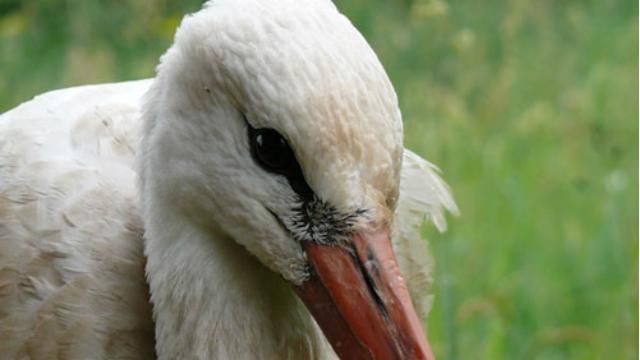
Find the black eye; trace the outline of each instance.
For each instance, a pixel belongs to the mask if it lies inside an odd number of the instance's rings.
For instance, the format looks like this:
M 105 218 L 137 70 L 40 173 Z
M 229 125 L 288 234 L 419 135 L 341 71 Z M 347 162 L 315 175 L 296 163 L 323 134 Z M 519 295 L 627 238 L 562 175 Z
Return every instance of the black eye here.
M 249 139 L 252 153 L 258 164 L 266 170 L 276 173 L 283 174 L 287 173 L 295 163 L 295 157 L 292 150 L 289 146 L 287 142 L 276 130 L 267 128 L 262 128 L 258 129 L 250 129 Z
M 264 169 L 270 172 L 286 177 L 293 190 L 299 195 L 301 199 L 308 202 L 312 200 L 314 196 L 313 192 L 307 183 L 293 152 L 285 138 L 275 130 L 270 128 L 253 128 L 245 116 L 243 115 L 247 128 L 251 154 L 255 161 Z

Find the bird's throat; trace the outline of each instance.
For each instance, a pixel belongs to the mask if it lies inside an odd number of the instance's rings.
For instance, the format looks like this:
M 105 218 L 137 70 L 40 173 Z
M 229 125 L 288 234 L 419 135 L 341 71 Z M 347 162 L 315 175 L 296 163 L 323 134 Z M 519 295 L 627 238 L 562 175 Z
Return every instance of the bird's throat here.
M 178 224 L 174 216 L 170 226 L 166 222 L 148 223 L 145 250 L 147 258 L 147 276 L 150 288 L 156 326 L 156 351 L 160 359 L 179 358 L 252 358 L 256 349 L 260 349 L 264 358 L 276 358 L 289 353 L 291 358 L 317 358 L 332 357 L 333 353 L 321 332 L 289 285 L 277 275 L 265 267 L 232 239 L 189 224 Z

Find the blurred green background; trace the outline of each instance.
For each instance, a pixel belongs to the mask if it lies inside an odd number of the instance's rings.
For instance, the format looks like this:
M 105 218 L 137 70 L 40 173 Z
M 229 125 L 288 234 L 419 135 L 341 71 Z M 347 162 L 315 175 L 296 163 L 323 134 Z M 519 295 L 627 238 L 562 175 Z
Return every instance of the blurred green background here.
M 425 227 L 437 262 L 436 301 L 427 324 L 435 352 L 442 359 L 638 359 L 638 5 L 637 1 L 413 0 L 339 0 L 336 5 L 359 27 L 380 57 L 397 89 L 405 121 L 407 146 L 440 165 L 457 198 L 463 216 L 451 220 L 449 231 L 443 235 Z M 79 0 L 0 0 L 0 112 L 47 90 L 79 84 L 119 81 L 153 76 L 158 57 L 170 45 L 173 33 L 183 14 L 197 10 L 203 1 Z

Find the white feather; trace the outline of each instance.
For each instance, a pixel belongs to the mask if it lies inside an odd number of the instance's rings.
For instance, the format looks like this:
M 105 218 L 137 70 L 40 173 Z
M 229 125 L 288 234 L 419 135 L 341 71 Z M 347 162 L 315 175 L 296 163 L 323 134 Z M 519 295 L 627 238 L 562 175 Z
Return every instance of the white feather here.
M 409 289 L 418 314 L 425 316 L 429 313 L 433 298 L 433 261 L 429 251 L 427 241 L 421 236 L 421 228 L 426 219 L 434 224 L 441 232 L 446 230 L 445 214 L 447 211 L 457 215 L 459 211 L 446 184 L 439 175 L 437 167 L 409 150 L 405 148 L 401 175 L 399 200 L 395 213 L 396 233 L 393 239 L 395 253 Z

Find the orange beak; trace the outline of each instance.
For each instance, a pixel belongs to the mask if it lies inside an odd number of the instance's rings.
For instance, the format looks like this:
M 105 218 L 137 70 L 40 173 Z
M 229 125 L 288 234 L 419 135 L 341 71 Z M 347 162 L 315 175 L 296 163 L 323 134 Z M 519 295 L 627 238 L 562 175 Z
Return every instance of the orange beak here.
M 306 305 L 341 359 L 434 359 L 434 357 L 413 306 L 392 249 L 388 230 L 382 229 L 370 232 L 358 232 L 353 234 L 348 244 L 322 244 L 311 241 L 303 243 L 311 266 L 311 277 L 297 288 L 296 292 Z

